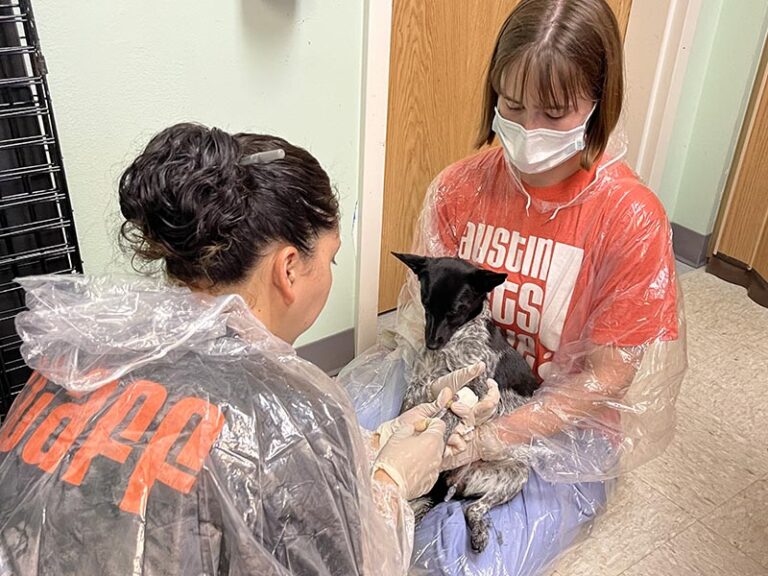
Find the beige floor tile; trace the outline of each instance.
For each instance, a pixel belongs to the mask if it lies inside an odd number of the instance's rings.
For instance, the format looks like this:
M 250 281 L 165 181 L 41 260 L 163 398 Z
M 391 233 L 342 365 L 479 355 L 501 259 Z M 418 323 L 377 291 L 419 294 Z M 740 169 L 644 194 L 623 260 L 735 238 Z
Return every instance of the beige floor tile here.
M 765 364 L 768 365 L 768 331 L 766 334 L 753 343 L 754 348 L 757 349 L 765 361 Z M 763 372 L 765 375 L 765 370 Z
M 727 355 L 744 344 L 750 342 L 756 342 L 760 336 L 757 327 L 749 326 L 751 322 L 742 322 L 741 325 L 729 322 L 731 317 L 729 313 L 723 313 L 718 316 L 723 320 L 718 320 L 714 318 L 696 319 L 689 319 L 687 326 L 687 346 L 690 366 L 707 366 L 719 360 L 721 356 Z M 713 316 L 718 314 L 713 312 Z
M 661 456 L 638 470 L 638 475 L 650 485 L 697 518 L 704 516 L 754 482 L 768 473 L 768 446 L 756 444 L 732 430 L 716 417 L 708 414 L 699 406 L 683 396 L 678 402 L 678 424 L 674 440 Z
M 701 320 L 693 319 L 688 314 L 687 321 L 687 348 L 690 366 L 696 366 L 709 363 L 723 353 L 727 351 L 736 337 L 735 335 L 721 335 L 712 331 L 707 326 L 707 322 L 702 322 Z
M 722 294 L 727 294 L 734 297 L 738 297 L 746 299 L 746 289 L 741 286 L 727 282 L 712 274 L 707 273 L 703 267 L 693 272 L 679 276 L 681 286 L 685 294 L 690 294 L 688 299 L 695 303 L 699 297 L 708 297 L 711 293 Z
M 698 270 L 680 277 L 680 283 L 687 312 L 689 316 L 704 316 L 715 307 L 731 304 L 731 305 L 739 303 L 746 298 L 746 290 L 742 287 L 728 283 L 702 270 Z M 723 301 L 723 296 L 729 296 L 728 300 Z
M 762 309 L 766 310 L 765 315 L 758 316 L 761 327 L 761 335 L 750 341 L 750 345 L 757 350 L 760 355 L 764 358 L 766 365 L 768 365 L 768 309 Z
M 695 351 L 696 343 L 703 345 L 722 344 L 725 349 L 732 349 L 734 342 L 756 341 L 758 335 L 765 334 L 768 323 L 768 310 L 749 299 L 746 295 L 746 288 L 728 283 L 702 271 L 696 271 L 681 277 L 681 282 L 688 325 L 689 340 Z
M 616 498 L 609 512 L 590 538 L 562 560 L 555 576 L 746 576 L 768 574 L 755 560 L 763 558 L 753 550 L 768 548 L 767 534 L 759 531 L 766 528 L 768 515 L 754 499 L 768 500 L 768 495 L 760 491 L 766 483 L 752 484 L 762 477 L 768 482 L 768 381 L 765 368 L 768 357 L 768 312 L 747 298 L 745 290 L 699 270 L 681 277 L 688 321 L 690 369 L 680 393 L 678 435 L 666 453 L 631 476 Z M 741 539 L 739 545 L 752 559 L 692 519 L 703 516 L 708 524 Z M 755 509 L 751 517 L 747 511 L 748 506 Z
M 702 337 L 693 335 L 689 333 L 687 340 L 687 345 L 689 368 L 708 367 L 721 362 L 727 355 L 727 351 L 733 341 L 733 338 L 720 338 L 709 336 Z
M 684 298 L 688 332 L 687 338 L 690 367 L 709 366 L 721 356 L 734 349 L 734 343 L 759 342 L 765 339 L 758 336 L 768 325 L 768 311 L 748 299 L 744 288 L 730 284 L 700 270 L 682 276 L 681 283 Z
M 744 491 L 718 508 L 710 515 L 701 520 L 705 525 L 750 557 L 768 569 L 768 477 L 751 485 Z
M 681 395 L 682 401 L 689 401 L 697 407 L 702 415 L 716 419 L 723 427 L 736 432 L 746 439 L 757 445 L 768 446 L 768 365 L 768 360 L 750 344 L 745 344 L 707 364 L 691 365 L 685 379 Z
M 701 388 L 704 377 L 704 373 L 701 369 L 703 363 L 695 361 L 692 351 L 689 348 L 689 365 L 681 386 L 679 397 L 690 397 L 694 392 L 696 390 Z
M 559 576 L 616 576 L 672 537 L 685 529 L 693 523 L 694 519 L 680 508 L 631 473 L 617 490 L 613 502 L 604 518 L 597 524 L 591 536 L 567 555 L 557 566 Z
M 678 277 L 695 271 L 697 269 L 679 261 L 675 261 L 675 266 Z
M 766 570 L 758 564 L 730 545 L 698 522 L 623 573 L 622 576 L 766 576 Z

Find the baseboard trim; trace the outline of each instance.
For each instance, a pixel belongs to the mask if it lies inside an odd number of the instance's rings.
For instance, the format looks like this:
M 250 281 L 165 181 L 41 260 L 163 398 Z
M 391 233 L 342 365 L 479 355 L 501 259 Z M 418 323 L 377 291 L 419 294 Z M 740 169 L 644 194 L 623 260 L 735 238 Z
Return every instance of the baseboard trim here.
M 740 261 L 723 254 L 719 253 L 712 255 L 706 268 L 707 272 L 712 274 L 728 282 L 742 286 L 747 288 L 747 295 L 754 301 L 764 307 L 768 308 L 768 282 L 756 271 Z
M 355 342 L 355 334 L 354 329 L 349 329 L 297 348 L 298 355 L 304 359 L 316 365 L 331 376 L 335 375 L 354 358 Z
M 673 248 L 676 259 L 694 268 L 698 268 L 704 265 L 707 261 L 707 250 L 710 240 L 711 234 L 704 235 L 689 229 L 681 225 L 675 223 L 671 223 L 673 235 Z

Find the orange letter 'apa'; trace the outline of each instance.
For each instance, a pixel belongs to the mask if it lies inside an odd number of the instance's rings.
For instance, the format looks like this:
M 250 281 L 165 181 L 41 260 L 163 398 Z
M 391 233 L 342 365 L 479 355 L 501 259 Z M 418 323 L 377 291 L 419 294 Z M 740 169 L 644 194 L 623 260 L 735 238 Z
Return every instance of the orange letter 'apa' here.
M 168 486 L 183 493 L 188 493 L 194 484 L 196 476 L 223 426 L 224 418 L 217 406 L 199 398 L 189 397 L 181 400 L 173 406 L 158 427 L 149 444 L 139 460 L 131 476 L 120 506 L 123 511 L 139 514 L 145 510 L 148 496 L 155 482 L 159 481 Z M 195 474 L 191 474 L 178 468 L 166 461 L 169 452 L 194 415 L 200 415 L 200 419 L 178 456 L 176 464 L 183 466 Z
M 38 373 L 34 373 L 18 398 L 13 405 L 4 424 L 0 430 L 0 452 L 7 452 L 13 449 L 24 435 L 30 426 L 45 409 L 54 397 L 53 393 L 47 392 L 37 397 L 38 393 L 45 387 L 47 380 Z
M 145 380 L 139 380 L 129 385 L 109 410 L 98 422 L 74 457 L 62 478 L 65 481 L 75 485 L 80 485 L 87 472 L 94 457 L 101 455 L 117 462 L 124 463 L 132 451 L 132 447 L 111 437 L 113 433 L 142 398 L 145 400 L 134 416 L 124 429 L 116 437 L 129 442 L 138 442 L 153 420 L 167 398 L 167 392 L 164 387 L 157 383 Z
M 30 437 L 22 451 L 22 459 L 30 465 L 37 465 L 45 472 L 52 473 L 58 465 L 63 456 L 81 434 L 91 418 L 101 409 L 108 397 L 115 389 L 118 382 L 114 381 L 89 394 L 85 403 L 66 402 L 55 407 Z M 64 428 L 49 447 L 45 447 L 51 437 L 65 420 L 67 422 Z

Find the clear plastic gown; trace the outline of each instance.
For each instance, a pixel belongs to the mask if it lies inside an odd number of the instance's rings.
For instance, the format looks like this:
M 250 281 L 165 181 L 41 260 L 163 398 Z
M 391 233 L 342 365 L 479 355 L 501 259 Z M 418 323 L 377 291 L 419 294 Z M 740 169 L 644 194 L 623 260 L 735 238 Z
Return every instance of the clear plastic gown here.
M 346 393 L 320 370 L 297 356 L 293 348 L 269 333 L 237 296 L 210 298 L 150 281 L 61 276 L 23 278 L 29 310 L 18 317 L 25 361 L 36 371 L 0 429 L 0 575 L 55 574 L 191 574 L 332 575 L 405 573 L 412 546 L 413 516 L 397 491 L 370 480 L 372 451 L 368 432 L 361 431 Z
M 601 161 L 590 171 L 581 171 L 558 186 L 547 188 L 526 187 L 499 148 L 486 150 L 446 168 L 429 187 L 412 251 L 426 256 L 456 256 L 509 276 L 490 296 L 489 303 L 495 323 L 504 330 L 508 342 L 528 361 L 541 384 L 528 405 L 497 421 L 500 429 L 526 438 L 531 447 L 531 478 L 518 498 L 491 511 L 495 537 L 482 555 L 471 550 L 459 502 L 448 502 L 435 507 L 417 527 L 412 572 L 420 574 L 506 574 L 517 576 L 547 573 L 560 554 L 585 534 L 593 519 L 603 510 L 616 478 L 662 453 L 674 434 L 675 402 L 687 364 L 682 298 L 677 286 L 669 223 L 658 199 L 623 162 L 624 146 L 615 140 Z M 400 297 L 395 327 L 383 334 L 378 345 L 359 357 L 338 376 L 351 395 L 362 425 L 372 428 L 397 413 L 413 367 L 424 353 L 424 317 L 417 278 L 410 272 Z

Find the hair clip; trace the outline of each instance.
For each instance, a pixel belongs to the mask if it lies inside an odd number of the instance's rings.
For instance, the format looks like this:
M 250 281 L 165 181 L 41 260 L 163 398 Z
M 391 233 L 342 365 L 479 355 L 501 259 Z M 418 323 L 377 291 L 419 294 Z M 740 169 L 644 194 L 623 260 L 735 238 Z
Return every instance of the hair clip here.
M 274 149 L 271 150 L 259 152 L 243 157 L 239 163 L 242 166 L 246 166 L 256 164 L 265 164 L 285 158 L 285 151 L 282 149 Z

